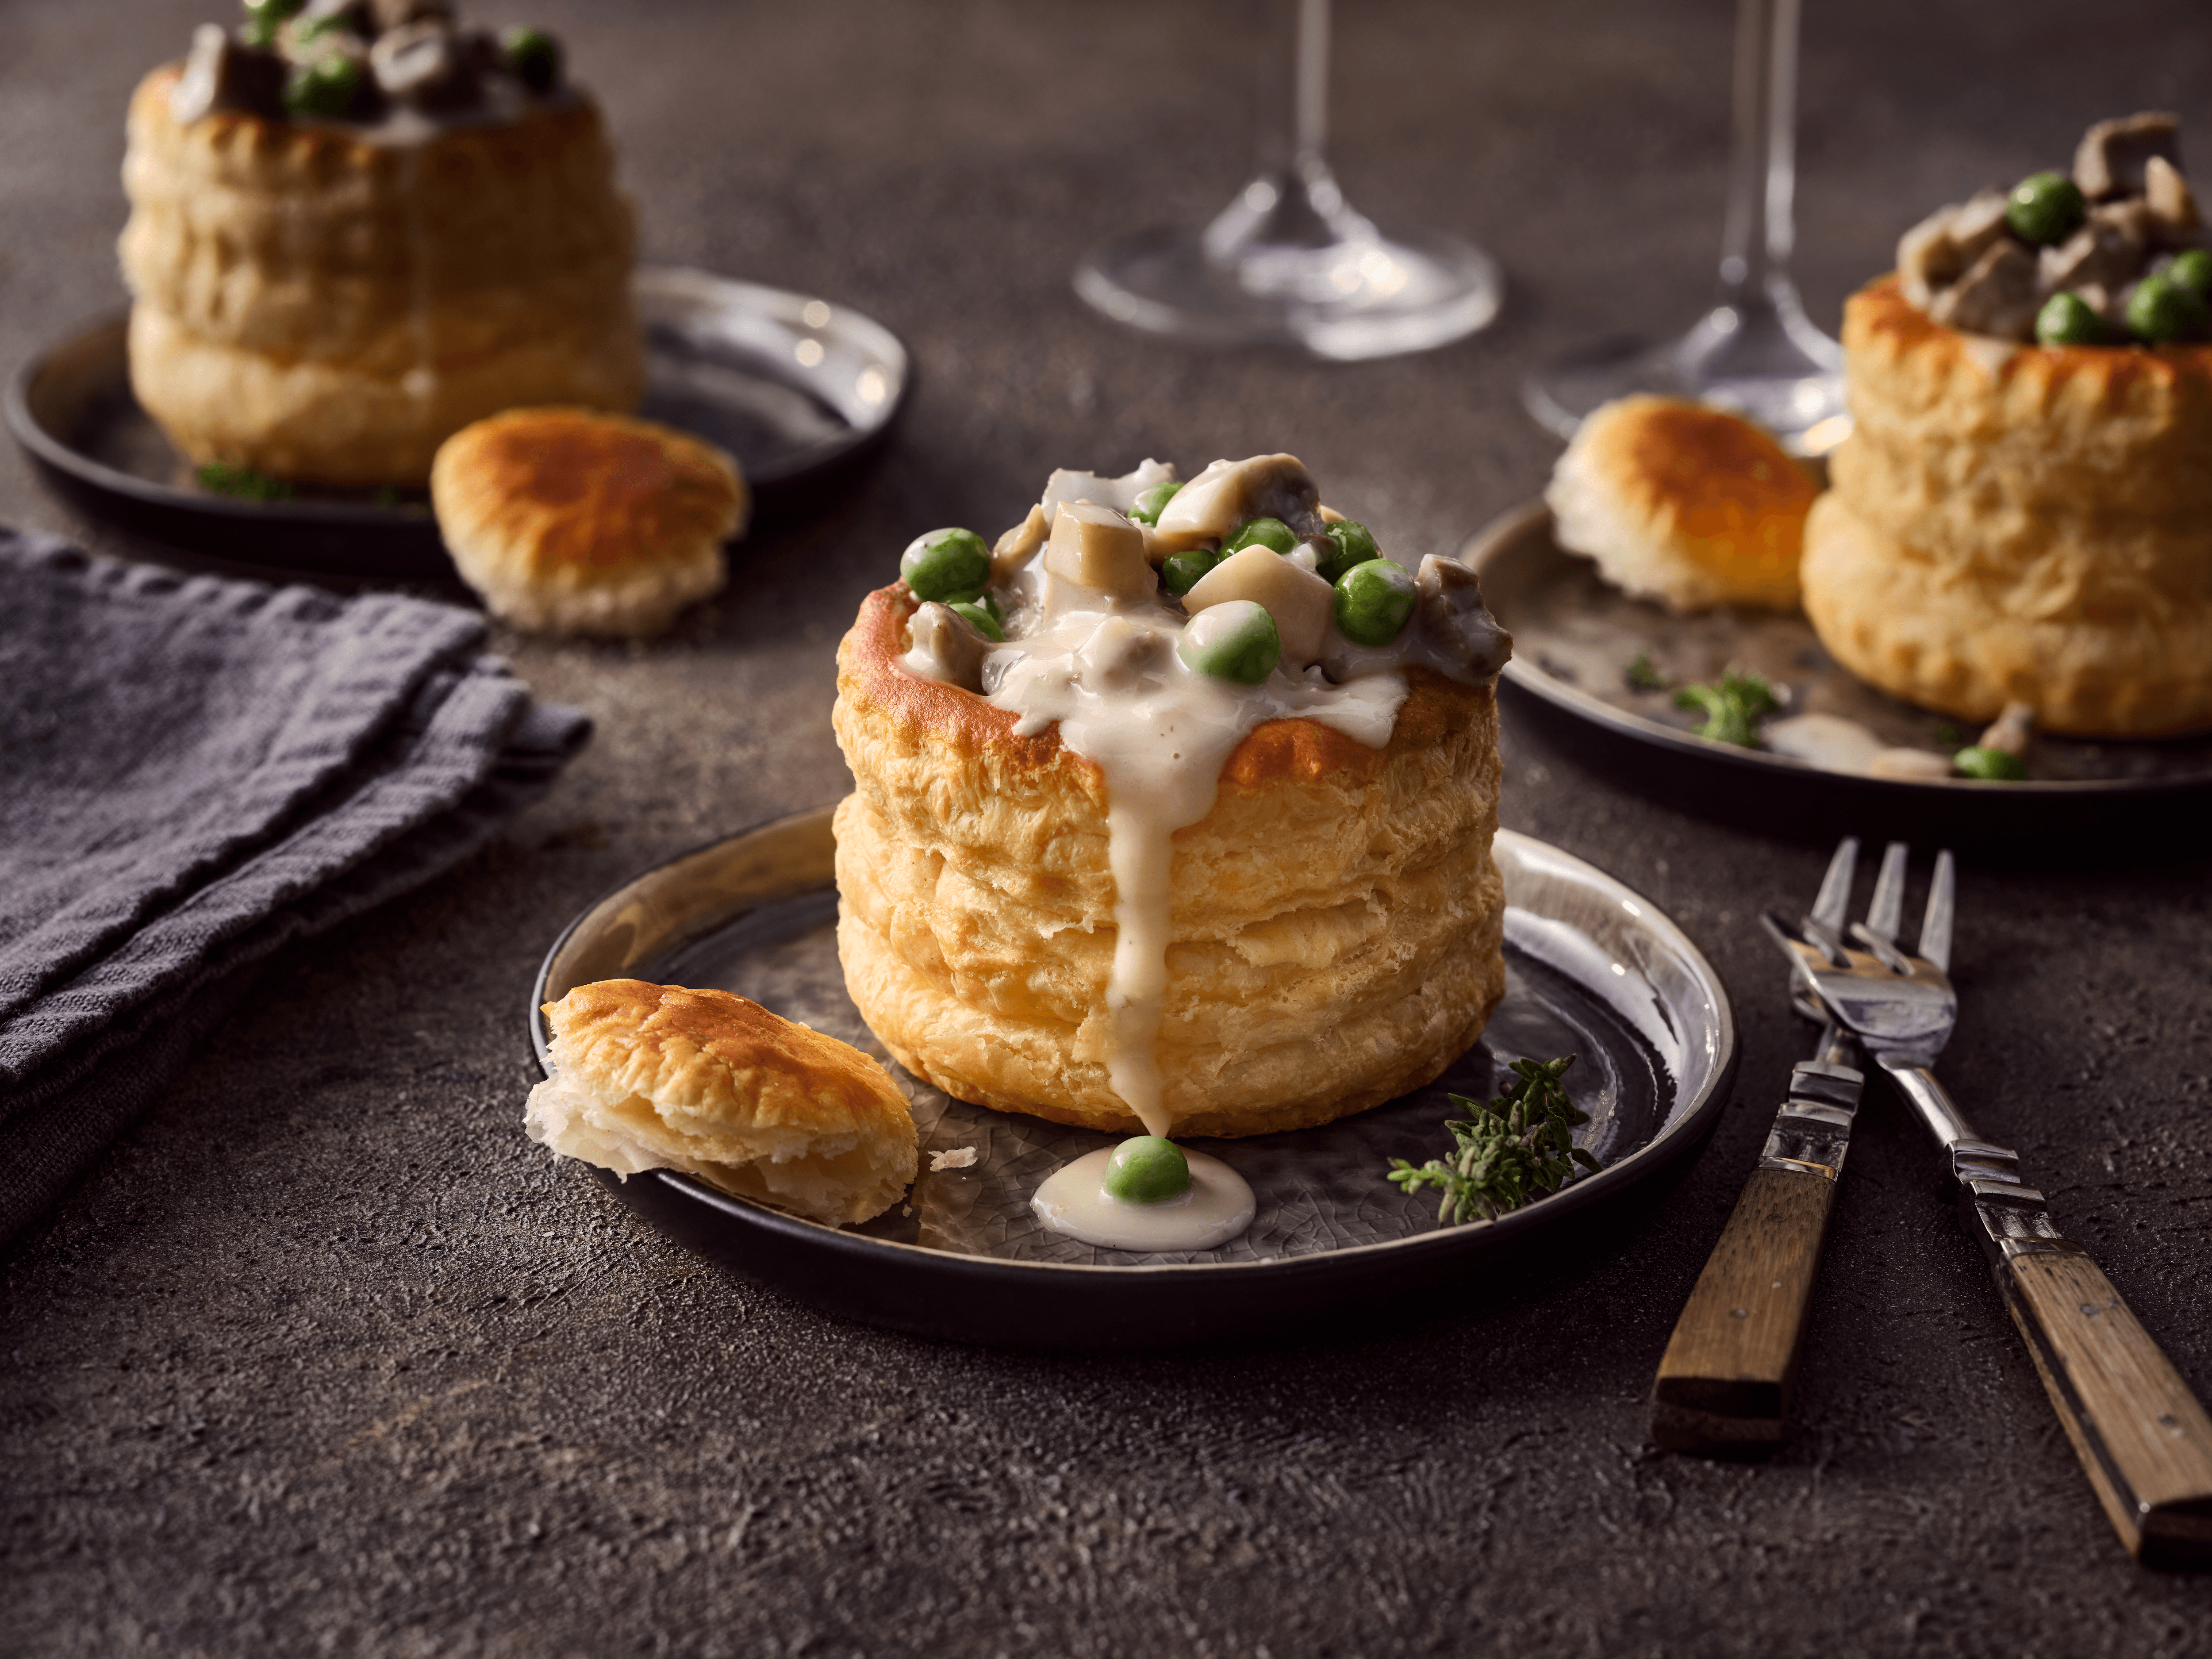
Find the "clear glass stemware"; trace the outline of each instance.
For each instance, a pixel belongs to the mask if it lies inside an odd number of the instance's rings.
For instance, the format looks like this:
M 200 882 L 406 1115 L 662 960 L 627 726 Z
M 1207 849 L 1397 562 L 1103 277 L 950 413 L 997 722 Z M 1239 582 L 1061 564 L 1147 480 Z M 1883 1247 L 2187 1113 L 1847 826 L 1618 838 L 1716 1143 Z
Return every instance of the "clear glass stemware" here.
M 1074 275 L 1078 294 L 1108 317 L 1148 331 L 1200 342 L 1287 343 L 1328 359 L 1364 359 L 1425 349 L 1472 334 L 1493 319 L 1503 294 L 1502 277 L 1490 257 L 1458 239 L 1427 231 L 1382 231 L 1348 204 L 1325 159 L 1330 36 L 1330 0 L 1276 0 L 1261 90 L 1259 171 L 1223 211 L 1204 228 L 1154 228 L 1093 249 Z
M 1844 410 L 1841 348 L 1807 319 L 1788 270 L 1793 242 L 1795 112 L 1801 0 L 1740 0 L 1735 52 L 1731 179 L 1718 293 L 1715 305 L 1682 337 L 1656 347 L 1641 342 L 1611 342 L 1548 366 L 1524 383 L 1524 401 L 1538 422 L 1568 438 L 1583 416 L 1604 403 L 1638 392 L 1692 398 L 1736 410 L 1765 427 L 1796 453 L 1816 454 L 1832 447 L 1849 430 Z

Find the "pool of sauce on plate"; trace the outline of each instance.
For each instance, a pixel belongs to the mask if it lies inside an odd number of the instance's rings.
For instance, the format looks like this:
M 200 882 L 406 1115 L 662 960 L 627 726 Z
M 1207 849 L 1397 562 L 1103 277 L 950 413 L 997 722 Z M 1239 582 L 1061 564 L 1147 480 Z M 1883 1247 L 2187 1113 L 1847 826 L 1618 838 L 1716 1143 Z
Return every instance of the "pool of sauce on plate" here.
M 1108 1146 L 1069 1163 L 1042 1182 L 1030 1200 L 1033 1212 L 1051 1230 L 1101 1247 L 1149 1253 L 1203 1250 L 1225 1243 L 1244 1231 L 1254 1218 L 1256 1200 L 1249 1186 L 1231 1166 L 1212 1157 L 1184 1149 L 1193 1180 L 1189 1188 L 1174 1198 L 1151 1203 L 1125 1201 L 1106 1194 L 1103 1182 L 1115 1147 Z

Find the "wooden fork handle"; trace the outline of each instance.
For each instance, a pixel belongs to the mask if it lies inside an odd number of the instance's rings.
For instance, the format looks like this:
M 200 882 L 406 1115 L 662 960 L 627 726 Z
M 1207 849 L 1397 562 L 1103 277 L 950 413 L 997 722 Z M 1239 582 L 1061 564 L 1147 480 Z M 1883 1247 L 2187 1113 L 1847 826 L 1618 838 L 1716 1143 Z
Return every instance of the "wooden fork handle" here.
M 2007 1306 L 2029 1346 L 2042 1382 L 2097 1496 L 2126 1547 L 2143 1562 L 2154 1565 L 2212 1566 L 2212 1419 L 2093 1260 L 2065 1240 L 2007 1239 L 1993 1269 Z
M 1837 1185 L 1822 1175 L 1763 1166 L 1754 1170 L 1674 1328 L 1659 1367 L 1653 1395 L 1651 1439 L 1662 1448 L 1711 1455 L 1760 1452 L 1779 1444 Z
M 1780 1443 L 1819 1267 L 1863 1079 L 1857 1069 L 1838 1064 L 1810 1062 L 1799 1066 L 1759 1167 L 1753 1170 L 1675 1327 L 1655 1380 L 1650 1435 L 1662 1448 L 1710 1455 L 1755 1455 Z

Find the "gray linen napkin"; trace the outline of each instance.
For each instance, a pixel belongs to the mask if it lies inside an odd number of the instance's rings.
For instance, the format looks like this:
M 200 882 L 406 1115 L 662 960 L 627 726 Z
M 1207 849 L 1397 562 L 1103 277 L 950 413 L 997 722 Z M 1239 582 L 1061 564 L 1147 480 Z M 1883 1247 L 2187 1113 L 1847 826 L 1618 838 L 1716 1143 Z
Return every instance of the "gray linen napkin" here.
M 0 530 L 0 1245 L 39 1218 L 138 1112 L 239 998 L 270 953 L 422 883 L 465 857 L 549 784 L 590 735 L 580 711 L 537 705 L 498 659 L 479 655 L 483 621 L 468 611 L 392 595 L 356 596 L 191 576 L 96 559 L 52 539 Z

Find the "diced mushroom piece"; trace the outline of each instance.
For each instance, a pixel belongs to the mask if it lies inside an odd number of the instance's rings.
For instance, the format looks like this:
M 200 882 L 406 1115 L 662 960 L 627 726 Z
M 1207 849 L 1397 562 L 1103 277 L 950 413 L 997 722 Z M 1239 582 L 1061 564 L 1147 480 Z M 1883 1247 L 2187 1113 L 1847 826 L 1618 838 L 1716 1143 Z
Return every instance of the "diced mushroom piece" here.
M 2044 295 L 2090 283 L 2117 289 L 2141 274 L 2148 257 L 2148 217 L 2144 204 L 2133 201 L 2097 207 L 2087 222 L 2063 243 L 2039 251 L 2039 278 Z
M 466 108 L 482 100 L 483 85 L 477 68 L 444 22 L 433 20 L 405 24 L 380 34 L 368 48 L 369 63 L 379 85 L 389 99 L 429 112 Z
M 1023 522 L 1003 533 L 993 548 L 991 584 L 994 586 L 1002 586 L 1028 565 L 1045 543 L 1049 526 L 1042 507 L 1034 505 Z
M 1279 519 L 1298 537 L 1321 532 L 1317 485 L 1297 458 L 1280 453 L 1251 458 L 1240 461 L 1217 460 L 1184 486 L 1161 513 L 1154 542 L 1165 553 L 1186 550 L 1228 536 L 1244 520 L 1262 515 Z
M 1119 616 L 1107 617 L 1078 651 L 1078 658 L 1084 665 L 1082 678 L 1085 688 L 1098 692 L 1127 689 L 1138 682 L 1147 672 L 1164 667 L 1172 647 L 1168 637 L 1158 630 Z
M 1183 599 L 1187 610 L 1193 617 L 1212 606 L 1232 600 L 1250 600 L 1267 609 L 1277 624 L 1285 662 L 1300 669 L 1316 660 L 1321 653 L 1333 614 L 1334 592 L 1330 584 L 1311 571 L 1264 546 L 1246 548 L 1222 561 L 1192 586 Z
M 439 21 L 451 24 L 454 20 L 454 9 L 451 0 L 368 0 L 371 19 L 379 33 L 426 21 Z
M 1324 525 L 1345 521 L 1347 516 L 1323 504 L 1317 507 L 1317 515 Z
M 2161 156 L 2152 156 L 2147 163 L 2145 202 L 2153 241 L 2169 246 L 2185 246 L 2191 241 L 2201 222 L 2199 211 L 2187 182 L 2178 167 Z
M 2106 288 L 2098 283 L 2085 283 L 2071 290 L 2103 321 L 2116 327 L 2124 324 L 2124 305 L 2121 289 Z
M 1954 769 L 1951 760 L 1942 754 L 1907 747 L 1893 747 L 1882 750 L 1873 757 L 1865 769 L 1870 776 L 1897 781 L 1941 781 L 1950 776 Z
M 1986 728 L 1980 737 L 1978 747 L 2000 750 L 2023 758 L 2027 757 L 2033 740 L 2034 726 L 2034 711 L 2032 704 L 2016 701 L 2005 705 L 1997 720 Z
M 1475 683 L 1492 678 L 1512 656 L 1512 636 L 1499 625 L 1484 605 L 1476 574 L 1457 560 L 1431 555 L 1424 558 L 1416 576 L 1417 600 L 1414 620 L 1426 653 L 1451 677 Z
M 2039 299 L 2037 259 L 2018 244 L 2008 240 L 1992 245 L 1956 283 L 1936 296 L 1928 313 L 1934 320 L 1966 331 L 2014 339 L 2031 338 Z
M 2074 182 L 2091 201 L 2142 193 L 2146 191 L 2148 162 L 2155 156 L 2179 168 L 2180 161 L 2176 117 L 2167 112 L 2144 112 L 2131 117 L 2098 123 L 2087 131 L 2078 147 L 2073 170 Z
M 275 118 L 283 115 L 282 93 L 288 69 L 277 53 L 243 46 L 218 25 L 203 24 L 197 30 L 181 75 L 171 89 L 171 112 L 179 125 L 187 125 L 218 109 L 240 110 Z
M 1946 205 L 1906 231 L 1899 241 L 1895 261 L 1909 301 L 1925 311 L 1936 291 L 1948 285 L 1963 271 L 1966 261 L 1957 246 L 1952 228 L 1957 208 Z
M 1962 268 L 1971 265 L 2008 232 L 2008 198 L 2005 191 L 1985 188 L 1954 210 L 1951 228 L 1953 240 L 1959 250 Z
M 1044 568 L 1052 575 L 1121 600 L 1140 600 L 1157 591 L 1158 578 L 1146 559 L 1146 538 L 1141 529 L 1112 508 L 1089 502 L 1060 505 L 1046 547 Z
M 1109 507 L 1125 514 L 1135 505 L 1138 495 L 1158 484 L 1174 481 L 1176 471 L 1172 465 L 1149 458 L 1131 472 L 1115 478 L 1071 469 L 1060 469 L 1050 474 L 1040 506 L 1048 525 L 1055 519 L 1059 506 L 1085 501 Z
M 911 647 L 901 660 L 908 672 L 920 678 L 981 693 L 983 661 L 994 647 L 993 643 L 963 617 L 942 603 L 930 602 L 921 605 L 908 623 Z
M 374 35 L 380 27 L 369 0 L 310 0 L 299 15 L 299 25 L 338 25 L 363 38 Z

